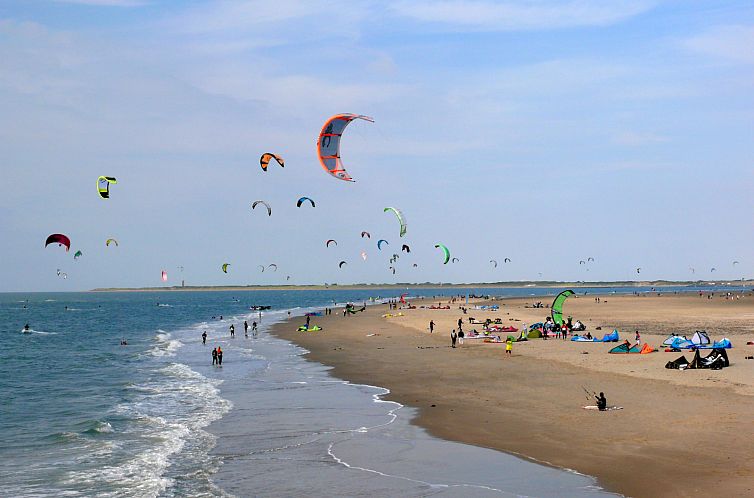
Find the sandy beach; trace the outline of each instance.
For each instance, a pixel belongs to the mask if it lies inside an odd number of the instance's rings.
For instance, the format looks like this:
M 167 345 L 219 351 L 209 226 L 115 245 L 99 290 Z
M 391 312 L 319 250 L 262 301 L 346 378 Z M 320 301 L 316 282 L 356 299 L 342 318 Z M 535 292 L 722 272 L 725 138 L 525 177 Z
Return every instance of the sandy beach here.
M 415 423 L 440 437 L 517 454 L 533 460 L 595 476 L 606 489 L 630 496 L 751 496 L 754 491 L 754 449 L 750 446 L 754 408 L 754 360 L 746 360 L 754 351 L 746 342 L 754 340 L 754 297 L 749 295 L 727 300 L 718 295 L 711 299 L 694 295 L 602 296 L 599 304 L 593 295 L 571 297 L 563 311 L 584 322 L 592 334 L 599 337 L 617 327 L 623 339 L 633 340 L 637 328 L 645 341 L 656 348 L 671 331 L 691 336 L 697 329 L 706 329 L 713 340 L 728 336 L 735 347 L 728 351 L 732 367 L 720 370 L 666 370 L 663 365 L 683 353 L 659 352 L 647 355 L 611 355 L 606 352 L 615 345 L 539 339 L 514 344 L 513 357 L 504 358 L 504 345 L 466 339 L 464 346 L 451 349 L 449 334 L 461 317 L 466 331 L 482 326 L 466 324 L 470 315 L 478 320 L 501 318 L 504 325 L 516 326 L 542 321 L 550 310 L 526 307 L 536 301 L 550 302 L 552 298 L 503 299 L 494 301 L 501 306 L 498 312 L 469 309 L 465 316 L 455 302 L 449 310 L 429 310 L 432 299 L 414 300 L 417 309 L 388 310 L 387 304 L 369 307 L 365 312 L 344 318 L 340 307 L 330 316 L 312 319 L 324 331 L 304 334 L 295 330 L 301 319 L 277 325 L 272 332 L 309 350 L 308 359 L 333 367 L 333 374 L 341 379 L 385 387 L 392 391 L 388 398 L 419 409 Z M 605 391 L 609 404 L 623 406 L 623 410 L 602 413 L 581 408 L 594 402 L 588 399 L 582 386 L 592 391 Z M 435 334 L 429 334 L 428 321 L 435 321 Z

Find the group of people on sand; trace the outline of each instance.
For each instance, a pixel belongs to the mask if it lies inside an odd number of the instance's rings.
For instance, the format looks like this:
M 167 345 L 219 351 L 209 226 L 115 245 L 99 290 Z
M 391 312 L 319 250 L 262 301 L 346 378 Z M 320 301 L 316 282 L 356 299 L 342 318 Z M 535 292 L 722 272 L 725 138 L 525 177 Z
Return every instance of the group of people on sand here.
M 459 318 L 457 322 L 457 331 L 453 328 L 450 334 L 451 342 L 451 348 L 455 348 L 464 344 L 465 333 L 463 329 L 463 319 Z M 510 335 L 506 341 L 506 347 L 505 352 L 506 356 L 512 356 L 513 340 Z M 433 333 L 435 325 L 434 321 L 430 319 L 429 326 L 430 333 Z

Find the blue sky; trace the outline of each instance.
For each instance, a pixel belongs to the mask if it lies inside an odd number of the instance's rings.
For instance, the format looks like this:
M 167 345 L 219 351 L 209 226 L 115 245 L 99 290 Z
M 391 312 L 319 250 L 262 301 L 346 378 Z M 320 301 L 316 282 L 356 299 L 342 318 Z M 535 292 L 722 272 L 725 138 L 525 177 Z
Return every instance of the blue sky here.
M 171 284 L 260 284 L 292 283 L 451 282 L 515 280 L 731 279 L 754 276 L 754 196 L 754 5 L 749 2 L 689 1 L 414 1 L 274 2 L 122 0 L 32 0 L 0 3 L 0 290 L 82 290 L 95 287 L 160 285 L 160 270 L 168 270 Z M 346 130 L 341 153 L 355 184 L 332 179 L 319 166 L 314 145 L 326 118 L 344 111 L 374 116 L 376 123 L 355 122 Z M 408 242 L 413 252 L 400 258 L 395 277 L 387 270 L 392 250 L 377 252 L 375 238 L 386 238 L 395 251 Z M 286 160 L 286 168 L 261 172 L 257 158 L 265 151 L 279 152 Z M 395 219 L 381 211 L 386 205 L 402 208 L 408 220 L 408 235 L 400 241 Z M 47 234 L 66 232 L 72 239 L 71 253 L 42 245 Z M 98 199 L 95 186 L 99 174 L 119 178 L 109 200 Z M 436 242 L 445 243 L 461 261 L 443 266 Z M 257 198 L 271 203 L 273 217 L 249 209 Z M 316 209 L 294 207 L 303 194 L 317 201 Z M 278 273 L 258 272 L 257 264 L 278 263 Z M 369 244 L 358 236 L 362 229 L 373 233 Z M 104 247 L 108 237 L 119 239 L 120 247 Z M 329 238 L 339 240 L 337 248 L 324 248 Z M 72 253 L 80 248 L 85 256 L 74 263 Z M 224 261 L 232 264 L 227 276 L 219 270 Z M 594 256 L 588 268 L 578 262 Z

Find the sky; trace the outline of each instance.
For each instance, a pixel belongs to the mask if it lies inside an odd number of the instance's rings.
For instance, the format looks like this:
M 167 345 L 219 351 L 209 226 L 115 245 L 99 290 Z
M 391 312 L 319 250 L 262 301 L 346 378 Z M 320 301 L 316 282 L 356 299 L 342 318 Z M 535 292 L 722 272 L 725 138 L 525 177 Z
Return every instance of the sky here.
M 754 275 L 754 5 L 749 1 L 572 0 L 310 1 L 22 0 L 0 2 L 0 291 L 54 291 L 170 285 L 208 285 L 512 281 L 519 280 L 731 280 Z M 344 134 L 340 153 L 354 183 L 331 178 L 319 165 L 315 143 L 325 120 L 340 112 L 372 116 L 375 122 L 353 121 Z M 281 154 L 286 166 L 260 170 L 258 157 L 266 151 Z M 117 177 L 108 200 L 99 199 L 95 182 L 100 175 Z M 72 251 L 43 243 L 50 233 L 68 234 Z M 401 239 L 396 217 L 382 210 L 389 205 L 402 209 L 409 227 Z M 445 244 L 459 261 L 444 265 L 436 243 Z M 272 216 L 250 207 L 255 199 L 270 203 Z M 317 207 L 295 207 L 300 196 L 312 197 Z M 400 252 L 393 276 L 388 259 Z M 386 239 L 390 245 L 378 252 L 375 240 Z M 257 268 L 276 262 L 278 271 Z M 120 246 L 104 246 L 112 236 Z

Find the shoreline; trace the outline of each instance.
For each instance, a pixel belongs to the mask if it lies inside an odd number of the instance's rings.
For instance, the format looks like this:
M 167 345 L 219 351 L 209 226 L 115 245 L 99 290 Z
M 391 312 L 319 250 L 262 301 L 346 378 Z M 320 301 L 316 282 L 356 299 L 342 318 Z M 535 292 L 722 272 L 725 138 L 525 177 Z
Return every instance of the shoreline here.
M 705 496 L 713 492 L 729 496 L 745 496 L 754 490 L 754 452 L 737 439 L 750 431 L 750 414 L 754 409 L 751 385 L 739 387 L 740 375 L 747 376 L 753 362 L 742 361 L 746 351 L 744 335 L 730 335 L 737 348 L 729 351 L 735 367 L 720 371 L 739 376 L 727 380 L 713 377 L 710 371 L 670 371 L 659 365 L 682 354 L 657 353 L 636 359 L 604 354 L 608 345 L 549 341 L 516 343 L 513 357 L 504 359 L 500 345 L 473 344 L 468 339 L 464 348 L 450 349 L 447 331 L 461 314 L 456 308 L 448 311 L 404 310 L 404 317 L 382 318 L 388 306 L 376 305 L 361 314 L 346 318 L 337 314 L 313 319 L 325 329 L 319 333 L 298 333 L 291 325 L 296 318 L 273 326 L 271 333 L 307 349 L 306 359 L 332 367 L 332 376 L 352 382 L 379 385 L 391 391 L 385 398 L 418 409 L 412 422 L 437 437 L 505 452 L 536 462 L 596 477 L 605 489 L 631 496 Z M 706 305 L 706 300 L 693 301 L 693 296 L 641 297 L 607 295 L 607 299 L 652 307 Z M 603 413 L 580 409 L 587 403 L 581 385 L 607 392 L 608 398 L 626 406 L 625 410 Z M 526 313 L 543 314 L 546 310 L 521 310 L 522 298 L 496 300 L 514 320 L 527 319 Z M 438 332 L 432 335 L 424 330 L 427 315 L 438 322 Z M 725 448 L 715 454 L 700 456 L 696 448 Z M 750 299 L 739 307 L 746 313 L 754 311 Z M 659 336 L 650 334 L 646 340 L 656 346 Z M 580 356 L 580 350 L 590 347 L 592 356 Z M 608 316 L 617 313 L 606 306 Z

